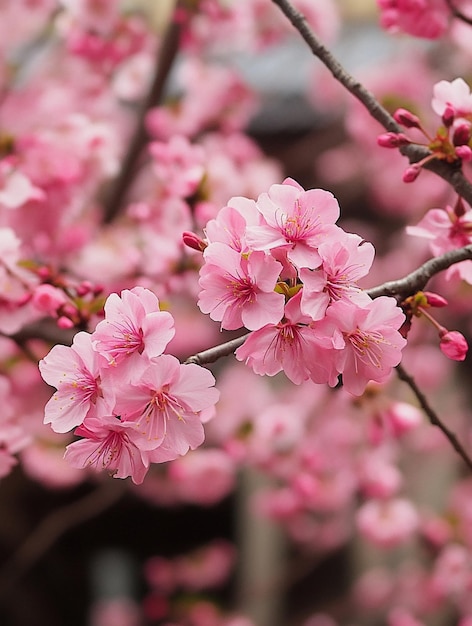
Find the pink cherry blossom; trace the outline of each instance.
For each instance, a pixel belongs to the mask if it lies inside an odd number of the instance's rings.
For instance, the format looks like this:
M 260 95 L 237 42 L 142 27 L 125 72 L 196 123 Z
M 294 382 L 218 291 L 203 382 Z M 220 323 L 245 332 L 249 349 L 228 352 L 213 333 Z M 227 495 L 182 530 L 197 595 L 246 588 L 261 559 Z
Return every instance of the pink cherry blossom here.
M 132 426 L 139 435 L 141 448 L 150 451 L 149 457 L 152 462 L 167 461 L 198 447 L 204 441 L 204 432 L 199 413 L 213 406 L 218 401 L 219 393 L 213 386 L 216 380 L 208 370 L 194 364 L 180 364 L 176 358 L 170 355 L 162 355 L 153 359 L 140 373 L 139 378 L 122 393 L 120 389 L 112 391 L 115 401 L 114 410 L 127 424 Z
M 175 135 L 166 143 L 157 141 L 149 143 L 149 151 L 153 159 L 153 172 L 164 193 L 172 196 L 185 197 L 192 195 L 196 190 L 201 181 L 205 171 L 204 164 L 205 155 L 202 146 L 191 144 L 185 136 Z
M 272 376 L 283 370 L 287 376 L 294 384 L 299 384 L 313 376 L 316 369 L 318 380 L 329 381 L 334 385 L 338 373 L 330 366 L 329 353 L 322 347 L 333 348 L 332 339 L 320 337 L 314 329 L 309 326 L 311 319 L 301 313 L 300 306 L 301 292 L 290 299 L 286 306 L 283 319 L 277 324 L 269 324 L 251 333 L 242 346 L 237 349 L 235 355 L 238 360 L 246 362 L 258 374 Z
M 267 324 L 279 322 L 282 317 L 284 308 L 284 296 L 274 291 L 282 266 L 278 261 L 263 252 L 253 252 L 248 255 L 242 255 L 225 244 L 215 242 L 207 247 L 204 252 L 205 264 L 201 269 L 199 283 L 202 289 L 199 296 L 198 305 L 202 312 L 210 314 L 211 319 L 221 322 L 221 327 L 230 330 L 234 330 L 244 326 L 250 330 L 256 330 Z
M 472 96 L 469 85 L 463 79 L 459 77 L 450 82 L 445 80 L 440 81 L 434 85 L 433 90 L 432 108 L 438 115 L 443 116 L 447 108 L 451 107 L 456 117 L 467 117 L 472 115 Z
M 445 32 L 448 26 L 450 13 L 447 4 L 444 0 L 429 0 L 425 1 L 411 0 L 376 0 L 381 12 L 380 24 L 383 28 L 392 33 L 399 32 L 404 32 L 419 37 L 430 39 L 435 39 L 441 37 Z
M 245 240 L 245 234 L 247 226 L 252 224 L 257 225 L 261 220 L 255 201 L 242 197 L 235 197 L 230 199 L 227 206 L 221 209 L 215 219 L 209 221 L 204 229 L 209 243 L 218 241 L 227 245 L 239 252 L 248 252 L 248 247 Z
M 105 304 L 105 319 L 98 324 L 92 336 L 94 349 L 106 358 L 110 365 L 116 365 L 133 356 L 144 355 L 145 358 L 151 358 L 161 354 L 175 334 L 173 318 L 168 312 L 160 311 L 158 298 L 149 290 L 142 287 L 136 287 L 130 290 L 123 290 L 120 297 L 114 293 L 109 296 Z
M 87 416 L 91 417 L 96 415 L 97 405 L 100 401 L 101 395 L 98 361 L 98 354 L 93 350 L 90 333 L 80 332 L 75 335 L 72 346 L 55 345 L 51 350 L 39 363 L 39 368 L 44 381 L 57 389 L 45 408 L 44 424 L 50 423 L 53 430 L 59 433 L 64 433 L 81 424 Z
M 435 208 L 428 211 L 416 226 L 407 226 L 406 230 L 407 234 L 428 239 L 430 248 L 434 255 L 439 255 L 445 252 L 465 246 L 472 242 L 472 210 L 468 209 L 459 214 L 449 205 L 444 209 Z M 453 275 L 458 275 L 472 285 L 472 261 L 466 260 L 453 266 L 447 270 L 446 275 L 450 279 Z
M 236 465 L 229 455 L 222 450 L 215 448 L 201 448 L 178 458 L 169 465 L 169 478 L 178 497 L 182 502 L 197 504 L 205 506 L 212 506 L 230 494 L 235 485 Z
M 32 305 L 39 311 L 45 313 L 54 317 L 57 316 L 58 309 L 69 301 L 62 290 L 49 284 L 40 284 L 34 288 L 34 291 L 32 297 Z
M 16 209 L 21 206 L 32 200 L 43 200 L 45 196 L 44 192 L 38 187 L 32 184 L 29 178 L 7 160 L 0 161 L 0 206 L 9 209 Z
M 393 298 L 382 296 L 362 306 L 340 300 L 334 303 L 327 309 L 326 319 L 314 323 L 315 329 L 323 334 L 341 333 L 344 341 L 344 347 L 336 351 L 337 367 L 343 378 L 343 383 L 346 390 L 355 395 L 361 395 L 369 381 L 384 382 L 401 359 L 401 350 L 406 345 L 406 341 L 397 330 L 403 323 L 405 316 Z
M 246 237 L 248 245 L 255 250 L 269 250 L 282 246 L 288 248 L 288 257 L 296 266 L 315 268 L 319 266 L 321 261 L 317 248 L 326 236 L 338 231 L 334 224 L 339 216 L 339 206 L 336 199 L 330 192 L 320 189 L 313 189 L 306 191 L 292 179 L 286 179 L 282 185 L 272 185 L 268 193 L 264 193 L 259 196 L 257 202 L 258 208 L 265 220 L 265 225 L 248 227 Z
M 401 498 L 386 500 L 369 500 L 360 507 L 357 513 L 356 520 L 359 529 L 362 534 L 376 545 L 383 547 L 392 547 L 403 543 L 409 539 L 418 528 L 419 522 L 419 516 L 414 506 L 409 500 Z
M 336 238 L 330 238 L 318 246 L 318 252 L 322 259 L 322 266 L 315 270 L 301 268 L 299 275 L 303 284 L 301 306 L 303 312 L 314 320 L 322 319 L 330 302 L 343 299 L 361 304 L 369 300 L 368 296 L 357 286 L 357 281 L 367 274 L 372 264 L 375 252 L 373 246 L 356 235 L 341 232 Z
M 141 484 L 148 470 L 149 460 L 147 453 L 141 450 L 136 443 L 137 433 L 130 423 L 124 423 L 115 416 L 106 415 L 99 417 L 90 417 L 86 419 L 83 425 L 76 429 L 75 433 L 83 437 L 66 447 L 65 458 L 74 468 L 90 468 L 96 471 L 108 470 L 115 478 L 125 478 L 130 476 L 135 484 Z

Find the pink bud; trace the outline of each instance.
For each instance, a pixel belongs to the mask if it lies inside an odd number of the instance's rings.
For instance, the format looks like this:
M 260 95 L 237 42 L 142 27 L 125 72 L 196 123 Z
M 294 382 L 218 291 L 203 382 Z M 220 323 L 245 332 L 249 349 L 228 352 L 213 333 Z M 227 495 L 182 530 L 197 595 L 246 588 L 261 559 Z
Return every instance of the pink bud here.
M 449 105 L 446 105 L 446 107 L 442 116 L 443 125 L 447 127 L 447 128 L 451 126 L 454 120 L 455 116 L 455 112 L 454 108 Z
M 438 294 L 431 292 L 424 291 L 423 294 L 426 298 L 428 306 L 440 308 L 448 305 L 448 304 L 447 300 Z
M 406 109 L 400 108 L 395 111 L 393 116 L 396 122 L 407 128 L 420 128 L 420 122 L 419 118 Z
M 40 266 L 36 271 L 38 275 L 42 280 L 46 280 L 50 278 L 51 277 L 51 273 L 50 269 L 46 266 Z
M 62 307 L 62 311 L 65 316 L 72 317 L 76 315 L 77 313 L 77 308 L 71 303 L 67 303 Z
M 189 231 L 185 231 L 182 235 L 183 243 L 190 248 L 191 248 L 200 252 L 203 252 L 207 246 L 207 244 L 204 240 L 194 233 Z
M 446 329 L 442 329 L 439 334 L 440 338 L 440 348 L 445 355 L 452 360 L 461 361 L 465 360 L 468 349 L 468 345 L 464 336 L 459 331 L 447 331 Z
M 64 316 L 62 316 L 58 318 L 57 323 L 58 327 L 62 329 L 69 329 L 74 327 L 74 323 L 71 319 Z
M 471 135 L 471 131 L 470 124 L 462 123 L 455 128 L 453 135 L 453 139 L 452 139 L 454 146 L 461 146 L 468 143 L 470 139 Z
M 78 285 L 76 289 L 77 293 L 78 296 L 82 297 L 88 294 L 93 291 L 93 284 L 88 281 L 84 281 L 79 285 Z
M 457 156 L 464 162 L 468 162 L 472 160 L 472 149 L 467 145 L 459 145 L 461 146 L 456 147 L 455 151 Z
M 389 132 L 381 134 L 377 138 L 377 142 L 379 146 L 387 148 L 396 148 L 400 146 L 408 144 L 412 142 L 402 133 L 397 133 Z
M 420 173 L 421 169 L 421 167 L 415 164 L 414 164 L 406 168 L 403 174 L 403 182 L 408 183 L 413 182 L 417 178 Z

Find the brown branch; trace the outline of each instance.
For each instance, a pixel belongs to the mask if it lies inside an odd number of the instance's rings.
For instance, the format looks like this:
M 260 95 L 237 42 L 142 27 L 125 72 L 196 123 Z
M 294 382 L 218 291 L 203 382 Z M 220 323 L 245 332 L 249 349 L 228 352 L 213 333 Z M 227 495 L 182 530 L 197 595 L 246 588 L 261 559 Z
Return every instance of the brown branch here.
M 451 444 L 454 450 L 456 451 L 466 464 L 471 471 L 472 469 L 472 460 L 459 441 L 454 433 L 442 422 L 437 414 L 430 405 L 426 397 L 418 387 L 413 377 L 406 372 L 402 365 L 398 365 L 396 368 L 398 377 L 408 385 L 416 397 L 421 407 L 429 419 L 430 423 L 434 426 L 438 427 L 444 434 Z
M 37 526 L 18 549 L 2 566 L 0 573 L 0 598 L 6 597 L 18 582 L 46 553 L 64 533 L 86 521 L 97 516 L 116 503 L 126 490 L 126 482 L 118 480 L 106 481 L 94 491 L 74 502 L 52 512 Z
M 381 296 L 396 296 L 400 301 L 423 289 L 431 278 L 438 273 L 447 269 L 455 264 L 465 260 L 472 260 L 472 244 L 456 250 L 450 251 L 438 257 L 433 258 L 427 261 L 417 269 L 401 279 L 387 282 L 366 291 L 370 297 L 374 299 Z M 249 334 L 243 336 L 224 343 L 189 357 L 185 362 L 201 365 L 212 363 L 222 357 L 227 356 L 236 350 L 242 344 Z
M 432 258 L 427 261 L 417 269 L 401 279 L 390 281 L 368 290 L 366 290 L 370 297 L 375 298 L 385 295 L 390 296 L 396 296 L 402 299 L 423 289 L 433 276 L 457 263 L 467 260 L 472 260 L 472 244 L 467 246 L 447 252 L 440 256 Z
M 272 0 L 281 10 L 300 34 L 316 57 L 329 69 L 335 79 L 341 84 L 355 97 L 361 102 L 374 119 L 378 121 L 387 131 L 398 133 L 402 130 L 391 115 L 378 101 L 372 93 L 363 86 L 360 82 L 350 75 L 334 56 L 320 41 L 310 28 L 304 16 L 287 0 Z M 444 162 L 437 159 L 433 159 L 425 164 L 424 168 L 434 172 L 449 183 L 459 195 L 472 205 L 472 184 L 464 176 L 461 170 L 457 165 Z M 409 159 L 410 163 L 415 163 L 431 154 L 429 150 L 418 145 L 412 144 L 401 147 L 400 152 Z
M 71 345 L 74 337 L 78 331 L 75 329 L 62 329 L 58 327 L 56 321 L 51 319 L 43 319 L 24 326 L 20 331 L 11 335 L 0 333 L 2 335 L 15 341 L 23 351 L 27 342 L 33 339 L 40 339 L 48 343 L 53 344 Z
M 104 223 L 109 223 L 113 221 L 122 207 L 127 192 L 135 177 L 140 157 L 148 139 L 145 124 L 146 113 L 161 101 L 164 89 L 179 48 L 181 26 L 180 21 L 176 18 L 176 14 L 182 2 L 178 2 L 161 45 L 158 50 L 158 55 L 156 59 L 156 68 L 149 92 L 141 107 L 138 117 L 137 127 L 124 157 L 119 175 L 115 181 L 104 205 L 103 216 Z
M 456 18 L 462 21 L 467 24 L 472 25 L 472 18 L 465 15 L 456 7 L 453 1 L 454 0 L 446 0 L 446 3 L 450 10 L 452 15 Z
M 191 364 L 191 363 L 199 365 L 210 364 L 225 356 L 232 354 L 236 349 L 242 345 L 250 333 L 248 333 L 242 336 L 211 348 L 191 356 L 185 361 L 185 364 Z

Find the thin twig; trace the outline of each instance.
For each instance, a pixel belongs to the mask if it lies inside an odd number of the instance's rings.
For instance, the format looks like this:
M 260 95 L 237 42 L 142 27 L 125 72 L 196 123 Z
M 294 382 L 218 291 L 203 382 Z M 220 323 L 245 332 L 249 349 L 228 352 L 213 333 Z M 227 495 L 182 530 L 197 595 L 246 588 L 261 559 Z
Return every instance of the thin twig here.
M 447 4 L 453 16 L 454 17 L 460 20 L 469 25 L 472 25 L 472 18 L 465 15 L 456 7 L 453 1 L 454 0 L 446 0 L 446 4 Z
M 316 57 L 328 68 L 336 80 L 361 102 L 374 119 L 378 121 L 387 131 L 398 132 L 402 130 L 391 115 L 378 101 L 373 94 L 351 75 L 346 70 L 334 56 L 320 41 L 310 28 L 304 16 L 287 0 L 272 0 L 281 10 L 300 34 Z M 472 184 L 464 176 L 460 168 L 460 162 L 450 164 L 437 159 L 432 159 L 422 167 L 434 172 L 448 182 L 460 196 L 464 198 L 468 203 L 472 205 Z M 412 144 L 400 147 L 400 152 L 409 159 L 410 163 L 416 163 L 432 153 L 428 149 L 418 145 Z
M 459 441 L 454 433 L 442 422 L 437 414 L 430 405 L 426 397 L 418 387 L 413 377 L 406 372 L 402 365 L 398 365 L 396 368 L 398 377 L 408 385 L 415 395 L 421 407 L 429 419 L 430 423 L 440 429 L 449 441 L 454 449 L 464 461 L 470 470 L 472 470 L 472 460 Z
M 20 546 L 16 552 L 5 562 L 0 571 L 0 598 L 5 598 L 22 577 L 39 561 L 64 533 L 86 521 L 97 516 L 115 504 L 125 492 L 127 486 L 124 481 L 114 480 L 105 482 L 93 492 L 72 503 L 53 511 L 41 522 Z
M 104 223 L 112 222 L 122 207 L 127 192 L 134 179 L 140 157 L 148 139 L 145 124 L 146 113 L 161 101 L 165 86 L 179 49 L 179 45 L 181 25 L 180 21 L 175 18 L 176 13 L 180 5 L 178 1 L 175 11 L 158 52 L 156 60 L 156 68 L 149 92 L 139 111 L 136 129 L 123 160 L 120 172 L 104 205 L 103 214 Z
M 185 361 L 185 364 L 192 364 L 203 365 L 212 363 L 225 356 L 232 354 L 236 349 L 242 345 L 250 333 L 248 333 L 242 336 L 211 348 L 191 356 Z

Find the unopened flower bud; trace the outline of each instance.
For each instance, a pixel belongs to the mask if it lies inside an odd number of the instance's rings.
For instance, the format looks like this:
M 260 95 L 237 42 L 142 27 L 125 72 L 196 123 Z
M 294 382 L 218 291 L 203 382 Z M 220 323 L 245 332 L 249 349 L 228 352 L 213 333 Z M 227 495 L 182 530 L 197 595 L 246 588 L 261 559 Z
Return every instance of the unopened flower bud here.
M 421 127 L 419 118 L 408 110 L 402 108 L 398 108 L 393 115 L 396 122 L 407 128 L 419 128 Z
M 468 162 L 472 160 L 472 149 L 467 145 L 459 145 L 461 146 L 456 147 L 455 151 L 457 156 L 464 162 Z
M 405 135 L 401 133 L 388 132 L 382 134 L 377 137 L 377 142 L 379 146 L 389 148 L 396 148 L 400 146 L 408 144 L 412 142 Z
M 471 129 L 470 125 L 466 123 L 462 123 L 455 128 L 453 135 L 452 141 L 455 146 L 461 146 L 468 143 L 471 137 Z
M 406 169 L 403 174 L 403 182 L 408 183 L 413 182 L 417 178 L 420 173 L 421 169 L 421 167 L 415 164 L 413 164 Z
M 437 308 L 443 307 L 448 305 L 448 304 L 447 300 L 438 294 L 431 292 L 426 291 L 422 293 L 426 297 L 427 303 L 428 305 L 432 307 L 439 307 Z
M 182 239 L 184 244 L 188 247 L 200 252 L 204 251 L 208 244 L 204 240 L 194 233 L 189 231 L 185 231 L 182 235 Z
M 447 105 L 444 112 L 442 116 L 442 120 L 445 127 L 449 128 L 452 124 L 454 120 L 455 116 L 455 112 L 454 108 L 449 105 Z
M 93 290 L 93 284 L 88 281 L 83 281 L 77 286 L 76 291 L 78 296 L 82 297 L 92 292 Z
M 464 336 L 459 331 L 449 331 L 444 328 L 439 332 L 440 342 L 440 349 L 450 359 L 458 361 L 463 361 L 466 357 L 468 349 L 468 345 Z
M 73 322 L 70 318 L 63 316 L 62 316 L 58 318 L 57 323 L 58 327 L 62 329 L 69 329 L 74 327 L 74 323 Z

